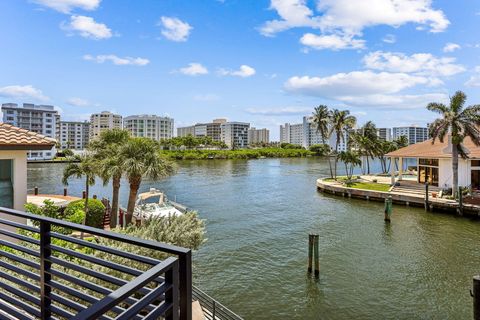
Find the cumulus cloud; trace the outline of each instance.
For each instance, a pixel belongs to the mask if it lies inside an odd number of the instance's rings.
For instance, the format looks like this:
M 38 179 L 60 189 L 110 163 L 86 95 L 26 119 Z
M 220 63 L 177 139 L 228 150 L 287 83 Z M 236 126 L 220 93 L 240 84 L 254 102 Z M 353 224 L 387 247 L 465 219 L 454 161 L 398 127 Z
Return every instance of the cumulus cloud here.
M 455 43 L 448 43 L 444 46 L 443 51 L 444 52 L 452 52 L 461 48 L 461 46 Z
M 65 14 L 69 13 L 76 8 L 91 11 L 97 9 L 99 5 L 101 0 L 32 0 L 33 2 L 50 8 Z
M 89 104 L 90 103 L 86 100 L 78 97 L 70 97 L 66 102 L 70 105 L 79 107 L 88 106 Z
M 397 72 L 414 73 L 419 75 L 440 76 L 451 76 L 465 71 L 465 68 L 461 65 L 455 63 L 456 59 L 449 57 L 436 57 L 428 53 L 417 53 L 409 56 L 402 53 L 377 51 L 368 54 L 362 59 L 367 68 L 384 71 Z
M 62 23 L 61 28 L 70 33 L 71 34 L 78 34 L 83 37 L 86 38 L 97 40 L 110 38 L 113 35 L 111 29 L 106 26 L 105 24 L 96 22 L 92 17 L 76 15 L 70 17 L 70 23 Z
M 7 98 L 14 98 L 33 99 L 41 101 L 48 101 L 49 97 L 45 96 L 42 91 L 36 88 L 31 85 L 12 85 L 10 86 L 0 87 L 0 96 Z
M 396 38 L 395 35 L 391 34 L 387 34 L 383 39 L 382 37 L 382 41 L 386 43 L 392 44 L 396 42 Z
M 328 35 L 317 35 L 310 33 L 306 33 L 300 38 L 300 43 L 308 47 L 319 50 L 326 49 L 336 50 L 345 49 L 361 49 L 365 47 L 365 41 L 361 39 L 355 39 L 350 36 L 342 36 L 334 34 Z
M 425 108 L 427 104 L 433 101 L 438 102 L 448 102 L 448 95 L 444 93 L 431 93 L 427 94 L 422 94 L 404 95 L 400 94 L 396 95 L 391 95 L 379 94 L 360 96 L 345 96 L 339 97 L 339 100 L 349 105 L 353 106 L 364 107 L 368 106 L 372 107 L 406 109 Z
M 230 70 L 224 69 L 222 68 L 218 70 L 218 74 L 222 76 L 228 76 L 226 75 L 232 76 L 236 76 L 245 78 L 248 77 L 255 75 L 256 71 L 254 68 L 247 65 L 241 65 L 239 69 L 240 70 Z
M 480 87 L 480 66 L 476 66 L 474 70 L 474 74 L 470 76 L 469 81 L 468 79 L 465 83 L 466 86 L 471 87 Z
M 183 42 L 187 40 L 190 33 L 193 28 L 186 22 L 184 22 L 179 19 L 174 17 L 170 17 L 162 16 L 158 25 L 162 26 L 161 32 L 164 37 L 172 41 Z
M 357 37 L 362 36 L 364 28 L 380 25 L 385 25 L 396 27 L 409 23 L 418 24 L 423 30 L 426 26 L 432 32 L 443 32 L 450 23 L 442 11 L 432 8 L 432 0 L 381 0 L 363 1 L 341 0 L 327 0 L 317 1 L 316 9 L 318 14 L 308 7 L 306 0 L 271 0 L 270 9 L 276 11 L 280 18 L 268 21 L 259 29 L 264 36 L 272 36 L 279 32 L 292 28 L 299 27 L 317 29 L 321 32 L 315 38 L 313 33 L 307 33 L 302 37 L 304 44 L 317 49 L 342 49 L 363 47 L 365 42 Z M 392 41 L 391 36 L 387 41 Z
M 176 72 L 182 73 L 182 74 L 191 76 L 204 75 L 209 73 L 207 68 L 201 64 L 199 63 L 188 63 L 190 64 L 186 67 L 181 68 L 177 71 L 173 71 Z
M 271 116 L 284 116 L 301 115 L 310 114 L 312 111 L 311 107 L 283 107 L 279 108 L 269 108 L 265 109 L 259 108 L 249 108 L 245 109 L 245 112 L 252 115 Z
M 124 65 L 143 66 L 148 65 L 150 61 L 148 59 L 137 57 L 136 58 L 132 57 L 119 57 L 115 55 L 111 54 L 107 55 L 99 55 L 95 56 L 89 55 L 84 55 L 83 58 L 84 60 L 91 61 L 98 63 L 103 63 L 108 61 L 115 65 Z

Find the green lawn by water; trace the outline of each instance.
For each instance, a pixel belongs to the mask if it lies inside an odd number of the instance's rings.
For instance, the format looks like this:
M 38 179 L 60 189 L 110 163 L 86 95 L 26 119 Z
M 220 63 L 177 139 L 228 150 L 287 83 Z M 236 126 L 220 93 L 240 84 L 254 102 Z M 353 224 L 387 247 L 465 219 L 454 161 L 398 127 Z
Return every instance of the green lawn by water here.
M 377 183 L 371 182 L 354 182 L 344 186 L 346 186 L 352 188 L 360 189 L 377 191 L 388 192 L 390 188 L 390 185 L 386 184 Z M 343 176 L 341 177 L 337 177 L 337 181 L 344 182 L 348 179 L 347 178 Z M 327 181 L 332 181 L 335 179 L 329 178 L 323 180 Z

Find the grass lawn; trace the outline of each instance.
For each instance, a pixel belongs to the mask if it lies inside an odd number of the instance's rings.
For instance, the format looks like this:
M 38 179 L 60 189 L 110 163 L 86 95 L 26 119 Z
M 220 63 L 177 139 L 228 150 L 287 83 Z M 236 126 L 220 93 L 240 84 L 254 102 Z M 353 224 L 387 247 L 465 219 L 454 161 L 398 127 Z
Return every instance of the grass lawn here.
M 348 185 L 344 185 L 347 187 L 359 189 L 388 192 L 390 188 L 390 185 L 386 184 L 377 183 L 371 182 L 354 182 Z M 341 182 L 345 182 L 348 178 L 344 176 L 337 176 L 337 181 Z M 335 180 L 331 178 L 327 178 L 323 180 L 326 181 L 333 181 Z

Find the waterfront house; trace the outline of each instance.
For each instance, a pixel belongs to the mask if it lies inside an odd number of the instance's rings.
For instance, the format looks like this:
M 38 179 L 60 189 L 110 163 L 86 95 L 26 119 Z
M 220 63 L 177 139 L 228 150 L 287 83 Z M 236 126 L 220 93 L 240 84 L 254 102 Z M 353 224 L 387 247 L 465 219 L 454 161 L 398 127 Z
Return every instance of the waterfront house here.
M 33 150 L 50 150 L 54 147 L 56 142 L 53 138 L 49 138 L 37 133 L 8 124 L 4 123 L 0 123 L 0 207 L 13 208 L 19 210 L 23 210 L 27 197 L 27 153 Z
M 417 172 L 418 174 L 417 181 L 422 184 L 427 182 L 431 185 L 443 188 L 451 188 L 453 176 L 452 167 L 452 150 L 451 139 L 450 136 L 442 142 L 437 139 L 433 145 L 431 139 L 405 147 L 389 153 L 386 156 L 391 158 L 393 164 L 398 158 L 398 179 L 402 180 L 403 159 L 408 158 L 413 158 L 417 159 Z M 459 156 L 458 173 L 458 180 L 459 186 L 467 187 L 470 186 L 475 190 L 480 190 L 480 147 L 476 146 L 470 138 L 466 137 L 464 141 L 463 146 L 468 158 L 464 159 Z M 395 180 L 395 166 L 391 165 L 392 184 Z

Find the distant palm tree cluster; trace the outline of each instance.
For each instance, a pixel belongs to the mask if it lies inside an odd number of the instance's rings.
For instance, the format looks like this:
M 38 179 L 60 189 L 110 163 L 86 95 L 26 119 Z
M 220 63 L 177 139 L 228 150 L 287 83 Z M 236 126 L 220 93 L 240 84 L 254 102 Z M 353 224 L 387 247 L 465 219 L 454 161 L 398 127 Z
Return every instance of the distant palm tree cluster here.
M 117 214 L 119 207 L 119 193 L 122 177 L 127 178 L 130 188 L 127 208 L 126 221 L 127 225 L 131 223 L 136 199 L 143 178 L 156 180 L 174 173 L 176 167 L 174 163 L 166 159 L 161 153 L 161 147 L 160 143 L 151 139 L 142 137 L 131 137 L 128 131 L 117 129 L 103 131 L 100 136 L 90 143 L 86 154 L 80 158 L 80 163 L 69 163 L 64 170 L 63 183 L 67 184 L 70 177 L 85 178 L 85 189 L 86 193 L 85 204 L 85 216 L 87 216 L 89 192 L 89 186 L 95 184 L 95 177 L 100 177 L 105 185 L 112 180 L 112 193 L 111 216 L 110 224 L 112 228 L 117 226 Z
M 407 138 L 403 136 L 394 141 L 387 141 L 383 140 L 378 136 L 376 126 L 372 121 L 368 121 L 358 130 L 353 130 L 358 120 L 347 110 L 330 109 L 325 105 L 320 105 L 314 109 L 313 118 L 317 131 L 321 137 L 323 145 L 324 154 L 328 156 L 329 161 L 329 166 L 331 178 L 337 179 L 337 165 L 339 160 L 344 163 L 347 177 L 352 177 L 354 167 L 362 165 L 361 156 L 366 160 L 366 168 L 367 174 L 370 174 L 370 159 L 380 158 L 383 173 L 388 172 L 389 168 L 385 154 L 409 144 Z M 329 151 L 328 142 L 334 134 L 335 139 L 335 149 Z M 347 144 L 347 150 L 339 152 L 339 147 L 342 142 Z M 332 157 L 334 160 L 332 166 Z

